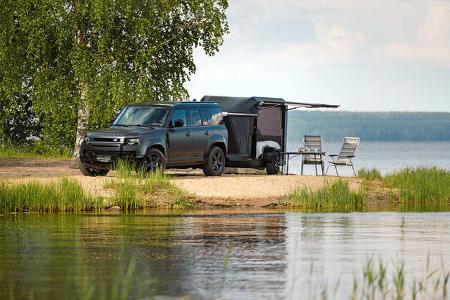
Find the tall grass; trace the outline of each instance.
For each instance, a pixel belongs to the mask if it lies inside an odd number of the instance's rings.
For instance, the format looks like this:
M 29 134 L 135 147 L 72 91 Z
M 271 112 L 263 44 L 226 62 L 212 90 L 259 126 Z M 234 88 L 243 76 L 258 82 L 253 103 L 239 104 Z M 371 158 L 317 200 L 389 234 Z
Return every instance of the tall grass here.
M 450 201 L 450 172 L 448 171 L 436 168 L 419 168 L 415 169 L 405 169 L 384 177 L 384 181 L 387 186 L 399 188 L 400 192 L 400 201 L 412 204 L 448 204 Z
M 382 175 L 381 174 L 378 170 L 374 168 L 372 169 L 367 169 L 363 168 L 358 171 L 358 177 L 359 177 L 366 180 L 380 180 L 382 179 Z
M 365 205 L 365 196 L 363 190 L 353 191 L 350 190 L 348 182 L 343 180 L 339 180 L 332 182 L 327 182 L 321 189 L 314 191 L 306 187 L 298 188 L 289 195 L 290 205 L 291 207 L 296 208 L 315 211 L 351 211 L 356 210 L 356 211 L 364 209 Z
M 170 181 L 170 177 L 161 171 L 147 172 L 141 169 L 136 169 L 134 165 L 125 161 L 119 161 L 116 167 L 117 178 L 109 182 L 106 186 L 115 190 L 115 195 L 112 199 L 111 204 L 126 210 L 140 208 L 147 206 L 160 206 L 160 202 L 154 198 L 165 198 L 165 206 L 169 208 L 188 208 L 193 206 L 192 202 L 188 199 L 189 197 L 179 188 Z
M 23 211 L 46 212 L 75 212 L 99 209 L 103 207 L 103 200 L 100 198 L 95 198 L 90 196 L 85 193 L 79 183 L 73 180 L 67 178 L 63 178 L 57 182 L 45 184 L 34 182 L 25 183 L 17 185 L 9 185 L 6 183 L 0 183 L 0 212 L 5 213 Z

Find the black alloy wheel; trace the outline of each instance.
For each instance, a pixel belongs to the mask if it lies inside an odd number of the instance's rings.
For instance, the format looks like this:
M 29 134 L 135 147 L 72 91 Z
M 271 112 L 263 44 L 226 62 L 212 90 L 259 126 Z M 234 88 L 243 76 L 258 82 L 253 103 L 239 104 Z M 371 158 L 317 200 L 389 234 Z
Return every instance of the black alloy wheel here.
M 266 162 L 266 170 L 267 174 L 272 175 L 279 174 L 280 172 L 280 165 L 281 167 L 280 160 L 280 155 L 278 151 L 277 151 L 273 153 L 273 156 L 271 161 Z
M 220 147 L 215 146 L 213 147 L 212 147 L 210 152 L 209 152 L 207 161 L 203 168 L 203 173 L 204 171 L 205 176 L 218 176 L 222 175 L 225 169 L 225 155 L 223 151 Z
M 159 150 L 155 148 L 150 148 L 147 152 L 143 160 L 142 167 L 144 171 L 149 172 L 154 172 L 158 170 L 164 170 L 166 165 L 166 162 L 164 154 Z

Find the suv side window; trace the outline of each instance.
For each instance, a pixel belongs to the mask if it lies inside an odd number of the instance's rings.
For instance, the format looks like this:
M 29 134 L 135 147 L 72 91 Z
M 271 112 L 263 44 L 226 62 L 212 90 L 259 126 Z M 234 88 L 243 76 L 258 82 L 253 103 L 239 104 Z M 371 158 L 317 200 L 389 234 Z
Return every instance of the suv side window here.
M 190 126 L 200 126 L 202 125 L 202 121 L 199 109 L 188 109 L 189 116 L 190 122 Z
M 187 121 L 186 114 L 186 110 L 184 109 L 174 109 L 172 115 L 172 117 L 170 123 L 171 127 L 184 127 L 188 126 Z
M 220 108 L 214 107 L 212 108 L 208 108 L 209 112 L 209 113 L 211 116 L 211 125 L 217 125 L 221 124 L 222 120 L 223 120 L 223 116 L 222 111 Z

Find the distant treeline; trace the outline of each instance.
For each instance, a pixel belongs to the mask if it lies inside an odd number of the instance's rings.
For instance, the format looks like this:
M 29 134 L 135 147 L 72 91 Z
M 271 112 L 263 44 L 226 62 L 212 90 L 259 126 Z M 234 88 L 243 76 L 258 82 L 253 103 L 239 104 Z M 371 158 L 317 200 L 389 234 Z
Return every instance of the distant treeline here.
M 288 139 L 291 141 L 302 141 L 303 135 L 310 134 L 321 135 L 324 140 L 333 141 L 341 140 L 345 136 L 357 136 L 366 141 L 450 141 L 450 113 L 399 112 L 347 112 L 325 111 L 290 111 L 288 117 Z

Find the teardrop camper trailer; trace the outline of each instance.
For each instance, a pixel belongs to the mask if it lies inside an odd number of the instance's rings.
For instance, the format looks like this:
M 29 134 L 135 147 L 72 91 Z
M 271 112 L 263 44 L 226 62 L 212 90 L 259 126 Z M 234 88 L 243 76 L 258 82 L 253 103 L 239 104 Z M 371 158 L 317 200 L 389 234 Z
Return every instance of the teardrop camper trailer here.
M 204 96 L 201 101 L 217 102 L 222 108 L 224 116 L 224 122 L 228 132 L 228 151 L 226 157 L 226 167 L 235 167 L 265 169 L 268 174 L 276 174 L 280 172 L 280 167 L 285 163 L 282 154 L 286 151 L 287 113 L 289 110 L 302 107 L 307 108 L 337 108 L 337 105 L 306 103 L 288 102 L 281 98 L 253 97 Z

